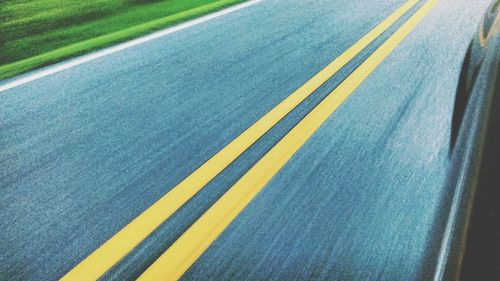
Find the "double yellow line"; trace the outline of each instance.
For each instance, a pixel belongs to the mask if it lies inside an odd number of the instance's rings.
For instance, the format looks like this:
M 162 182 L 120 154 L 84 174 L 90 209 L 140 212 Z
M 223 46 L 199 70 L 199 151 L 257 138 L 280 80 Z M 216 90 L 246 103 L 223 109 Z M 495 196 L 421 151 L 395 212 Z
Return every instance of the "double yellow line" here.
M 432 8 L 438 0 L 428 0 L 422 7 L 331 93 L 305 117 L 234 185 L 157 260 L 140 276 L 139 280 L 178 280 L 184 273 L 238 215 L 256 195 L 321 125 L 357 88 L 414 28 Z M 409 0 L 397 10 L 336 59 L 220 151 L 101 246 L 64 276 L 61 280 L 96 280 L 114 266 L 201 189 L 290 112 L 322 85 L 420 1 Z

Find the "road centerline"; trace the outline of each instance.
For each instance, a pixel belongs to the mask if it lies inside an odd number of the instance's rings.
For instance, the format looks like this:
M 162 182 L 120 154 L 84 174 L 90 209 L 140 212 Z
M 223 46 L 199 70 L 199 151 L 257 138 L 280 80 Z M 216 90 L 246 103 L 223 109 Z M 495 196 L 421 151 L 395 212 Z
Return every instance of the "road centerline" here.
M 288 114 L 334 75 L 383 33 L 394 24 L 413 7 L 417 4 L 420 0 L 409 0 L 323 69 L 245 131 L 187 177 L 108 240 L 66 274 L 61 280 L 93 280 L 98 279 L 122 259 L 199 191 Z
M 351 74 L 284 137 L 235 184 L 199 219 L 140 276 L 138 280 L 178 280 L 218 237 L 250 202 L 281 169 L 331 115 L 377 68 L 410 33 L 438 2 L 438 0 L 429 0 Z

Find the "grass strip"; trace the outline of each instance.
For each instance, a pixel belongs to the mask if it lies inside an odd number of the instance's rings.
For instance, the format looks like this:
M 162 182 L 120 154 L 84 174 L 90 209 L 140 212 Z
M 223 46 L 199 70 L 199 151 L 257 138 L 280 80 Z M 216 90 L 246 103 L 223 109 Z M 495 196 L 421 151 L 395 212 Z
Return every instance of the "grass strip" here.
M 59 48 L 37 55 L 0 66 L 0 79 L 8 78 L 36 68 L 51 64 L 72 57 L 90 52 L 105 47 L 150 33 L 157 30 L 213 12 L 238 3 L 244 2 L 246 0 L 215 0 L 213 2 L 153 20 L 120 30 L 88 39 Z M 92 25 L 97 28 L 100 23 Z

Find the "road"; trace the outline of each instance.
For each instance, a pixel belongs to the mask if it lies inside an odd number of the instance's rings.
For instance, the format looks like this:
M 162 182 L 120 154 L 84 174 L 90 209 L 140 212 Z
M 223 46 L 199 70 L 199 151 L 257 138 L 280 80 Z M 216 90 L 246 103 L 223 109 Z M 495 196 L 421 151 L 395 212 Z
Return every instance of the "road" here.
M 297 89 L 405 3 L 401 0 L 303 0 L 283 1 L 265 0 L 248 7 L 0 92 L 0 270 L 1 280 L 54 280 L 62 277 L 135 218 Z M 446 184 L 449 161 L 449 141 L 455 89 L 464 55 L 482 14 L 490 1 L 440 0 L 411 32 L 338 108 L 274 176 L 182 277 L 189 280 L 431 280 L 440 266 L 439 254 L 448 202 L 454 192 Z M 412 8 L 220 173 L 149 236 L 103 275 L 102 280 L 134 280 L 156 260 L 297 124 L 366 60 L 427 1 L 421 0 Z M 34 73 L 0 83 L 0 87 Z

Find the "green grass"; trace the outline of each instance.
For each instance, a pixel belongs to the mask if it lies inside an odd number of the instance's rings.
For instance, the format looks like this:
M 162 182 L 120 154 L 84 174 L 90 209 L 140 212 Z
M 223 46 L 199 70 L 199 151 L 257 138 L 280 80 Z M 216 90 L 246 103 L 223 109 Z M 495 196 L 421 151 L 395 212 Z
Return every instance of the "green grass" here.
M 209 13 L 246 0 L 93 0 L 89 1 L 67 0 L 0 0 L 0 79 L 8 78 L 32 69 L 60 61 L 67 58 L 79 55 L 146 34 L 159 29 Z

